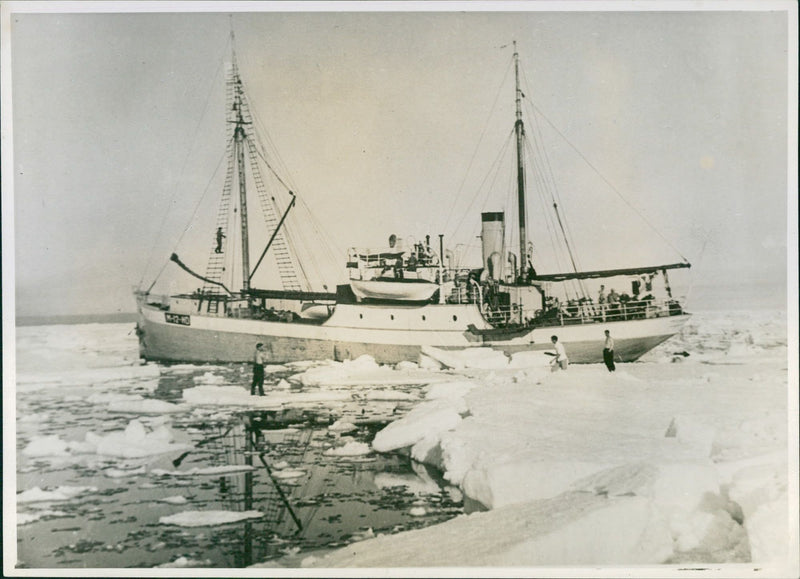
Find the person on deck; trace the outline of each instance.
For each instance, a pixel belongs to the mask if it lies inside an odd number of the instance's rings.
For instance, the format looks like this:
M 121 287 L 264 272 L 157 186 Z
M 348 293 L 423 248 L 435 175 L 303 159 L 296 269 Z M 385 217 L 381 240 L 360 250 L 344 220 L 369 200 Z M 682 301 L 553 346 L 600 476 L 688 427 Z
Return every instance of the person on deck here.
M 222 240 L 226 237 L 223 232 L 221 227 L 220 226 L 217 230 L 216 235 L 216 243 L 217 245 L 215 249 L 215 253 L 221 253 L 222 251 Z
M 256 387 L 258 387 L 258 396 L 265 396 L 263 387 L 264 379 L 264 365 L 265 359 L 264 344 L 259 342 L 256 346 L 253 361 L 253 377 L 251 387 L 251 395 L 256 395 Z
M 551 371 L 567 370 L 568 366 L 568 358 L 564 347 L 562 343 L 558 342 L 558 337 L 554 335 L 550 337 L 555 349 L 555 357 L 551 365 Z
M 604 304 L 605 302 L 605 286 L 601 284 L 598 296 L 598 303 L 600 304 Z
M 603 360 L 607 367 L 609 372 L 615 372 L 614 355 L 614 342 L 613 338 L 611 338 L 609 330 L 605 330 L 605 340 L 603 352 Z

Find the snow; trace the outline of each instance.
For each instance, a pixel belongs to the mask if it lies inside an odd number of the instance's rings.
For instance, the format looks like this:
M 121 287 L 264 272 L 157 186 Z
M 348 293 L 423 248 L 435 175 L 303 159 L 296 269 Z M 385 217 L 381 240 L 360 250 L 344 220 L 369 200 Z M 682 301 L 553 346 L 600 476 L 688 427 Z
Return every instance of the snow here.
M 137 468 L 127 469 L 121 469 L 113 468 L 105 469 L 103 472 L 106 477 L 113 478 L 122 478 L 130 476 L 136 476 L 142 474 L 146 474 L 146 466 L 141 466 Z
M 209 511 L 186 511 L 172 515 L 159 517 L 159 523 L 166 525 L 173 525 L 183 527 L 191 527 L 214 526 L 234 523 L 242 521 L 261 518 L 264 516 L 261 512 L 253 510 L 236 512 L 232 511 L 211 510 Z
M 284 468 L 284 469 L 272 471 L 272 475 L 274 478 L 283 480 L 299 478 L 306 475 L 306 471 L 300 469 Z
M 181 505 L 185 504 L 189 501 L 184 496 L 180 495 L 175 495 L 173 496 L 165 497 L 157 500 L 158 502 L 162 502 L 170 504 Z
M 372 444 L 373 448 L 379 452 L 386 452 L 400 448 L 411 446 L 422 440 L 435 437 L 442 431 L 452 430 L 462 419 L 460 413 L 467 410 L 463 398 L 454 398 L 452 399 L 442 399 L 425 402 L 411 410 L 405 418 L 390 424 L 376 435 Z
M 358 428 L 351 422 L 344 420 L 336 420 L 336 421 L 328 427 L 328 430 L 335 433 L 344 433 L 353 431 Z
M 422 346 L 422 354 L 438 362 L 446 367 L 458 370 L 467 368 L 490 369 L 499 369 L 506 368 L 509 364 L 509 358 L 502 352 L 488 348 L 470 348 L 462 350 L 444 350 L 428 346 Z
M 287 393 L 276 393 L 268 390 L 265 396 L 251 396 L 248 390 L 235 386 L 198 386 L 183 391 L 183 400 L 188 404 L 207 406 L 245 406 L 249 408 L 259 408 L 276 409 L 287 403 L 298 405 L 321 402 L 346 401 L 351 400 L 351 395 L 345 391 L 318 391 Z
M 207 559 L 203 560 L 188 558 L 184 556 L 181 556 L 173 561 L 155 566 L 159 568 L 192 568 L 209 567 L 213 565 L 212 561 Z
M 252 471 L 255 467 L 248 465 L 224 465 L 224 466 L 200 468 L 194 468 L 182 471 L 159 469 L 151 469 L 150 474 L 156 476 L 217 476 L 235 474 Z
M 96 434 L 90 431 L 86 433 L 84 442 L 73 445 L 77 452 L 94 453 L 101 455 L 123 458 L 135 458 L 159 455 L 168 452 L 191 449 L 189 444 L 173 442 L 174 435 L 168 426 L 162 425 L 149 432 L 140 420 L 136 419 L 130 421 L 124 431 L 112 431 L 106 435 Z
M 797 576 L 796 434 L 787 424 L 787 400 L 796 407 L 796 384 L 789 380 L 785 313 L 720 313 L 694 316 L 682 333 L 633 364 L 620 364 L 613 375 L 602 365 L 573 365 L 565 372 L 550 374 L 547 357 L 538 352 L 518 352 L 509 357 L 481 347 L 461 352 L 429 349 L 417 361 L 382 367 L 366 356 L 349 362 L 305 362 L 270 368 L 271 372 L 291 373 L 263 397 L 250 396 L 248 387 L 230 383 L 227 367 L 138 365 L 110 338 L 111 329 L 100 327 L 93 333 L 38 334 L 19 328 L 18 386 L 37 403 L 27 402 L 17 421 L 19 458 L 37 465 L 82 457 L 96 470 L 97 485 L 152 484 L 123 478 L 144 475 L 181 477 L 154 481 L 168 486 L 193 485 L 191 477 L 233 474 L 244 470 L 235 466 L 167 470 L 148 468 L 162 453 L 195 449 L 193 445 L 177 441 L 169 425 L 183 410 L 195 417 L 228 417 L 232 409 L 270 409 L 309 404 L 336 409 L 353 402 L 398 401 L 405 414 L 378 433 L 370 446 L 342 435 L 356 427 L 344 417 L 330 426 L 328 456 L 357 457 L 372 452 L 400 451 L 439 470 L 449 485 L 446 492 L 482 503 L 488 510 L 460 516 L 436 526 L 389 535 L 364 533 L 348 548 L 304 559 L 303 567 L 497 567 L 518 569 L 539 566 L 661 565 L 663 569 L 737 563 L 764 576 Z M 18 525 L 66 515 L 49 504 L 68 501 L 89 504 L 97 487 L 57 485 L 47 482 L 17 493 Z M 189 527 L 220 525 L 263 516 L 260 512 L 187 511 L 159 518 L 161 524 Z M 139 390 L 154 390 L 161 373 L 202 373 L 179 405 L 141 396 Z M 442 492 L 419 464 L 414 476 L 376 472 L 375 484 L 382 488 L 400 487 L 417 495 Z M 48 419 L 47 413 L 92 412 L 103 420 L 88 428 L 42 428 Z M 283 461 L 275 465 L 272 475 L 290 481 L 308 474 Z M 189 567 L 206 565 L 201 555 L 192 552 L 164 566 Z M 159 500 L 166 513 L 181 508 L 189 499 L 177 494 Z M 432 510 L 430 505 L 413 505 L 407 514 L 426 518 Z M 76 360 L 71 352 L 88 338 L 92 349 Z M 118 409 L 112 419 L 98 413 Z
M 423 529 L 372 538 L 303 562 L 306 567 L 480 566 L 605 565 L 679 564 L 688 562 L 751 563 L 764 572 L 796 565 L 797 508 L 790 499 L 787 425 L 787 370 L 785 320 L 770 313 L 745 313 L 732 320 L 729 315 L 694 316 L 683 332 L 635 364 L 619 364 L 617 372 L 609 374 L 603 365 L 573 365 L 565 372 L 549 374 L 546 359 L 530 352 L 513 355 L 510 361 L 476 348 L 466 353 L 425 349 L 424 356 L 450 369 L 427 387 L 425 400 L 376 434 L 371 447 L 378 452 L 402 450 L 440 470 L 448 481 L 490 509 Z M 383 487 L 405 484 L 383 473 L 375 482 Z
M 114 401 L 109 404 L 108 411 L 112 412 L 139 414 L 155 414 L 179 412 L 187 411 L 182 406 L 155 399 L 144 399 L 140 400 L 122 400 Z
M 42 502 L 65 501 L 85 494 L 97 492 L 98 488 L 90 486 L 60 486 L 50 491 L 41 489 L 37 486 L 17 494 L 16 499 L 18 504 Z
M 438 379 L 426 370 L 419 370 L 416 366 L 399 365 L 395 368 L 378 365 L 370 355 L 363 355 L 353 360 L 348 360 L 341 362 L 328 361 L 310 368 L 301 373 L 292 376 L 289 380 L 310 387 L 328 386 L 350 387 L 364 385 L 398 385 L 427 384 Z
M 45 510 L 41 510 L 30 513 L 18 513 L 16 521 L 18 525 L 23 525 L 38 521 L 39 520 L 45 518 L 53 518 L 66 517 L 70 516 L 67 512 L 46 509 Z
M 328 449 L 323 453 L 327 456 L 360 456 L 369 454 L 371 450 L 370 446 L 366 443 L 354 441 L 348 441 L 344 445 Z
M 59 435 L 48 435 L 50 436 L 34 437 L 22 451 L 23 454 L 30 457 L 40 457 L 65 456 L 70 455 L 67 442 L 60 439 Z
M 57 390 L 62 387 L 90 385 L 102 385 L 106 387 L 117 385 L 122 386 L 127 386 L 134 381 L 153 380 L 158 378 L 160 374 L 159 367 L 156 365 L 122 366 L 106 368 L 97 368 L 66 370 L 55 372 L 32 371 L 17 374 L 17 387 L 24 390 L 51 389 Z

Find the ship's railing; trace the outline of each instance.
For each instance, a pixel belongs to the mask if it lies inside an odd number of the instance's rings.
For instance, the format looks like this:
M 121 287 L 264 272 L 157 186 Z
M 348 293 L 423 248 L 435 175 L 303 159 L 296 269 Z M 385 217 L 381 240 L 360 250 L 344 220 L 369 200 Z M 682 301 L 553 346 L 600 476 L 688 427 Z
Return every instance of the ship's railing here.
M 658 301 L 648 300 L 644 301 L 631 301 L 614 304 L 599 304 L 587 303 L 552 308 L 545 310 L 520 310 L 516 304 L 494 308 L 484 307 L 483 314 L 487 321 L 493 325 L 501 327 L 510 324 L 522 324 L 534 326 L 562 326 L 580 324 L 590 324 L 674 316 L 684 313 L 682 306 L 675 300 Z

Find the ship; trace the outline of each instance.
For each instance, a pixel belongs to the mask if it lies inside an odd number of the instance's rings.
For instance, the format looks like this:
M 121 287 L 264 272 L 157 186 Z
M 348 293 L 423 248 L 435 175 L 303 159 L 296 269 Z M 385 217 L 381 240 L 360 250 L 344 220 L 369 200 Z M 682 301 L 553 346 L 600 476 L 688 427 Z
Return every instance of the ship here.
M 164 265 L 203 283 L 193 291 L 159 294 L 152 291 L 155 283 L 135 289 L 138 314 L 137 331 L 142 359 L 165 362 L 222 363 L 251 361 L 256 344 L 263 344 L 270 364 L 312 360 L 351 360 L 366 354 L 385 364 L 419 360 L 421 355 L 473 348 L 490 348 L 511 356 L 519 352 L 552 350 L 551 336 L 557 336 L 572 363 L 601 363 L 606 329 L 615 339 L 615 361 L 632 362 L 677 333 L 690 317 L 670 286 L 669 271 L 690 267 L 688 260 L 648 266 L 582 271 L 577 267 L 562 273 L 537 273 L 526 218 L 526 127 L 523 116 L 519 53 L 514 41 L 515 113 L 511 137 L 515 143 L 516 163 L 511 206 L 517 223 L 506 229 L 506 211 L 480 212 L 481 264 L 463 265 L 445 245 L 444 234 L 407 244 L 393 234 L 384 248 L 351 248 L 343 260 L 348 282 L 313 286 L 303 261 L 321 259 L 314 251 L 328 248 L 327 243 L 313 242 L 310 256 L 299 256 L 303 237 L 289 227 L 292 215 L 305 204 L 276 169 L 279 164 L 269 153 L 257 131 L 259 120 L 251 107 L 239 69 L 231 33 L 231 54 L 226 73 L 226 172 L 215 221 L 207 234 L 210 250 L 205 270 L 201 272 L 173 252 Z M 599 283 L 610 278 L 622 279 L 632 290 L 618 295 L 590 295 L 586 282 Z M 272 288 L 254 282 L 263 264 L 270 263 Z M 255 219 L 254 205 L 260 207 L 262 220 Z M 311 212 L 301 222 L 316 223 Z M 265 239 L 253 239 L 257 229 Z M 513 231 L 515 243 L 507 241 Z

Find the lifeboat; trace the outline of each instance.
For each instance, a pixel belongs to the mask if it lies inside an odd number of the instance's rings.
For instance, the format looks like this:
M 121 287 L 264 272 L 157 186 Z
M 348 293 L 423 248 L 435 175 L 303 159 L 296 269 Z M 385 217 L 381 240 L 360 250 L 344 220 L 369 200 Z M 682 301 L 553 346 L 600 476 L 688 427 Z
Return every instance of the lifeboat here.
M 439 287 L 438 284 L 422 279 L 409 279 L 399 280 L 395 278 L 376 278 L 369 280 L 350 280 L 350 286 L 359 302 L 365 299 L 375 300 L 412 301 L 416 302 L 429 300 Z

